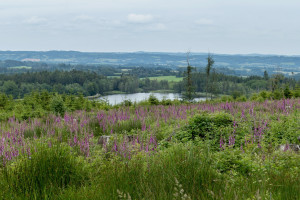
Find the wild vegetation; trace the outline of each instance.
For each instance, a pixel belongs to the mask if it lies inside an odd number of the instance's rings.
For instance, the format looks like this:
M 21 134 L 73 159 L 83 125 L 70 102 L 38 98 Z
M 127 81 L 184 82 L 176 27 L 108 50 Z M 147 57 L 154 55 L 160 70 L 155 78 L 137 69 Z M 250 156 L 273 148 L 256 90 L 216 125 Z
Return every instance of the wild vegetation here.
M 92 96 L 98 94 L 102 95 L 113 92 L 122 93 L 134 93 L 138 92 L 163 91 L 182 93 L 186 91 L 185 73 L 181 72 L 173 72 L 169 70 L 162 71 L 152 70 L 157 77 L 144 78 L 147 73 L 151 77 L 151 70 L 139 68 L 132 71 L 136 73 L 125 71 L 117 76 L 107 76 L 95 72 L 74 70 L 68 71 L 59 70 L 53 71 L 47 71 L 7 74 L 0 74 L 0 91 L 15 98 L 21 99 L 27 94 L 33 91 L 42 92 L 40 91 L 56 92 L 60 94 L 70 94 L 77 95 L 82 94 L 85 96 Z M 266 90 L 277 91 L 281 92 L 287 87 L 292 90 L 299 89 L 300 82 L 290 77 L 285 77 L 281 74 L 277 74 L 270 76 L 265 70 L 264 76 L 254 76 L 244 77 L 231 76 L 219 73 L 213 67 L 208 75 L 207 72 L 191 70 L 189 78 L 193 88 L 192 92 L 201 93 L 209 93 L 209 96 L 227 95 L 242 96 L 250 97 L 252 93 L 257 93 Z
M 207 199 L 299 199 L 300 162 L 298 140 L 300 133 L 300 98 L 285 98 L 278 100 L 271 100 L 275 93 L 267 92 L 253 95 L 251 100 L 239 101 L 230 97 L 207 102 L 185 102 L 165 100 L 159 101 L 152 96 L 147 101 L 136 104 L 129 102 L 112 107 L 105 102 L 91 102 L 81 96 L 60 95 L 45 93 L 33 93 L 22 100 L 7 99 L 1 106 L 0 153 L 0 199 L 7 199 Z
M 127 199 L 160 199 L 164 200 L 191 199 L 292 199 L 300 199 L 299 189 L 300 181 L 300 83 L 292 77 L 286 77 L 278 73 L 270 75 L 266 71 L 260 76 L 239 77 L 226 75 L 216 71 L 213 57 L 207 57 L 206 71 L 193 68 L 188 61 L 187 70 L 153 69 L 140 67 L 132 68 L 104 66 L 102 73 L 96 66 L 88 66 L 83 71 L 71 69 L 72 65 L 45 65 L 48 71 L 40 70 L 38 66 L 23 67 L 22 63 L 6 62 L 12 66 L 0 76 L 0 155 L 0 199 Z M 105 101 L 88 100 L 85 96 L 115 92 L 129 93 L 154 91 L 155 90 L 171 91 L 185 94 L 184 100 L 160 100 L 151 95 L 149 99 L 138 103 L 127 100 L 120 104 L 113 106 Z M 193 101 L 195 93 L 201 93 L 212 99 L 204 102 Z M 16 73 L 25 70 L 32 70 L 25 73 Z

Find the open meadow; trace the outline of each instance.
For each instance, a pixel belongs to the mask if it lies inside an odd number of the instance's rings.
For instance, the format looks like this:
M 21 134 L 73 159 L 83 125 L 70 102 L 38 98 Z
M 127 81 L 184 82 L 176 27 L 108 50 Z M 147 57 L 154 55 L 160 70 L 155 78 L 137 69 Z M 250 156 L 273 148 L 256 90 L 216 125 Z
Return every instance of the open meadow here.
M 146 199 L 229 199 L 300 199 L 300 158 L 299 151 L 300 121 L 300 99 L 285 99 L 281 100 L 258 102 L 254 101 L 242 102 L 209 102 L 184 104 L 175 101 L 165 105 L 143 105 L 119 106 L 112 108 L 93 108 L 89 111 L 81 110 L 47 115 L 35 118 L 22 119 L 14 117 L 2 121 L 0 125 L 0 199 Z M 280 150 L 279 145 L 283 145 Z
M 183 77 L 169 76 L 159 76 L 157 77 L 149 77 L 150 80 L 155 80 L 159 81 L 166 80 L 169 82 L 179 82 L 183 80 Z

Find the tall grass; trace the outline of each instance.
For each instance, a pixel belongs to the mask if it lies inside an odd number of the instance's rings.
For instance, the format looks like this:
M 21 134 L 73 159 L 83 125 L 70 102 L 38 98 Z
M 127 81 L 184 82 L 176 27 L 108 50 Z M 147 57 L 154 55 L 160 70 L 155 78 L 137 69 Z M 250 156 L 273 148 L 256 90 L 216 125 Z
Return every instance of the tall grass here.
M 154 155 L 150 156 L 140 154 L 135 156 L 130 160 L 126 162 L 122 161 L 116 157 L 110 160 L 102 160 L 94 165 L 99 167 L 94 168 L 93 177 L 90 184 L 77 190 L 70 188 L 64 191 L 58 198 L 63 199 L 151 199 L 165 200 L 186 199 L 233 199 L 300 199 L 299 188 L 300 175 L 291 173 L 291 168 L 287 168 L 279 171 L 273 162 L 273 168 L 269 168 L 270 163 L 266 163 L 258 169 L 254 166 L 248 174 L 243 175 L 237 172 L 233 169 L 225 173 L 220 173 L 216 166 L 217 158 L 214 153 L 210 152 L 206 145 L 196 147 L 193 145 L 176 145 Z M 293 161 L 286 161 L 287 164 Z
M 31 199 L 49 199 L 61 189 L 68 187 L 69 185 L 76 186 L 80 186 L 85 181 L 86 175 L 81 164 L 71 153 L 69 147 L 60 144 L 49 147 L 47 144 L 41 143 L 35 143 L 35 149 L 30 156 L 26 155 L 16 161 L 16 162 L 6 166 L 3 170 L 4 183 L 8 185 L 10 193 L 22 198 Z

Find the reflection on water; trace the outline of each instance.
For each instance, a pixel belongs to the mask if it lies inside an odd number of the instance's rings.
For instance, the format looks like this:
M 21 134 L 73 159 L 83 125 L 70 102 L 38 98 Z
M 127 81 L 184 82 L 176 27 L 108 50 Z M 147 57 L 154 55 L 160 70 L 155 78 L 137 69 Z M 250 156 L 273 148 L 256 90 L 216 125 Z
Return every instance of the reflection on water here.
M 173 100 L 176 99 L 181 99 L 181 94 L 175 93 L 136 93 L 132 94 L 118 94 L 103 96 L 97 99 L 104 99 L 108 101 L 111 105 L 114 105 L 122 103 L 125 100 L 129 100 L 132 102 L 139 102 L 145 100 L 147 100 L 151 94 L 155 96 L 158 100 L 167 99 Z M 205 98 L 195 98 L 196 101 L 205 100 Z

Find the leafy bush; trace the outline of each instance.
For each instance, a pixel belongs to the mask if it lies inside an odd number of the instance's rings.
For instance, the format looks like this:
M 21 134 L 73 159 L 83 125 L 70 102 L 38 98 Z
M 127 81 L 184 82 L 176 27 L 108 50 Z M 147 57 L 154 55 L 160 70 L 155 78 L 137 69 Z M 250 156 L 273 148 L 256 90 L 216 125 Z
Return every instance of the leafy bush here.
M 243 95 L 239 97 L 235 100 L 241 102 L 246 102 L 247 101 L 247 97 Z
M 176 135 L 176 138 L 182 141 L 185 140 L 193 140 L 197 137 L 209 139 L 215 139 L 220 137 L 218 136 L 210 133 L 214 132 L 217 129 L 221 127 L 225 127 L 229 126 L 233 124 L 233 117 L 229 114 L 221 112 L 221 113 L 214 114 L 210 114 L 204 113 L 201 115 L 196 115 L 192 118 L 190 120 L 187 126 L 183 128 L 185 130 Z
M 150 95 L 148 101 L 150 104 L 151 105 L 158 105 L 159 104 L 159 100 L 153 95 Z
M 240 150 L 238 149 L 229 149 L 229 148 L 222 151 L 215 153 L 214 162 L 215 160 L 215 166 L 218 171 L 222 173 L 229 172 L 233 170 L 236 172 L 245 176 L 248 176 L 251 171 L 258 168 L 257 164 L 253 162 L 253 161 L 250 156 L 245 155 L 247 154 L 242 154 Z
M 128 100 L 124 100 L 122 104 L 125 106 L 131 106 L 132 105 L 132 101 L 130 99 Z
M 232 102 L 233 101 L 233 97 L 231 96 L 222 96 L 221 98 L 221 102 Z
M 162 99 L 161 102 L 162 105 L 172 105 L 172 100 L 168 99 Z
M 279 100 L 283 98 L 284 96 L 283 92 L 279 90 L 275 90 L 272 94 L 271 97 L 276 100 Z
M 64 114 L 66 110 L 63 99 L 59 96 L 54 96 L 52 99 L 51 103 L 50 104 L 51 111 L 53 111 L 53 112 L 62 116 L 64 116 Z

